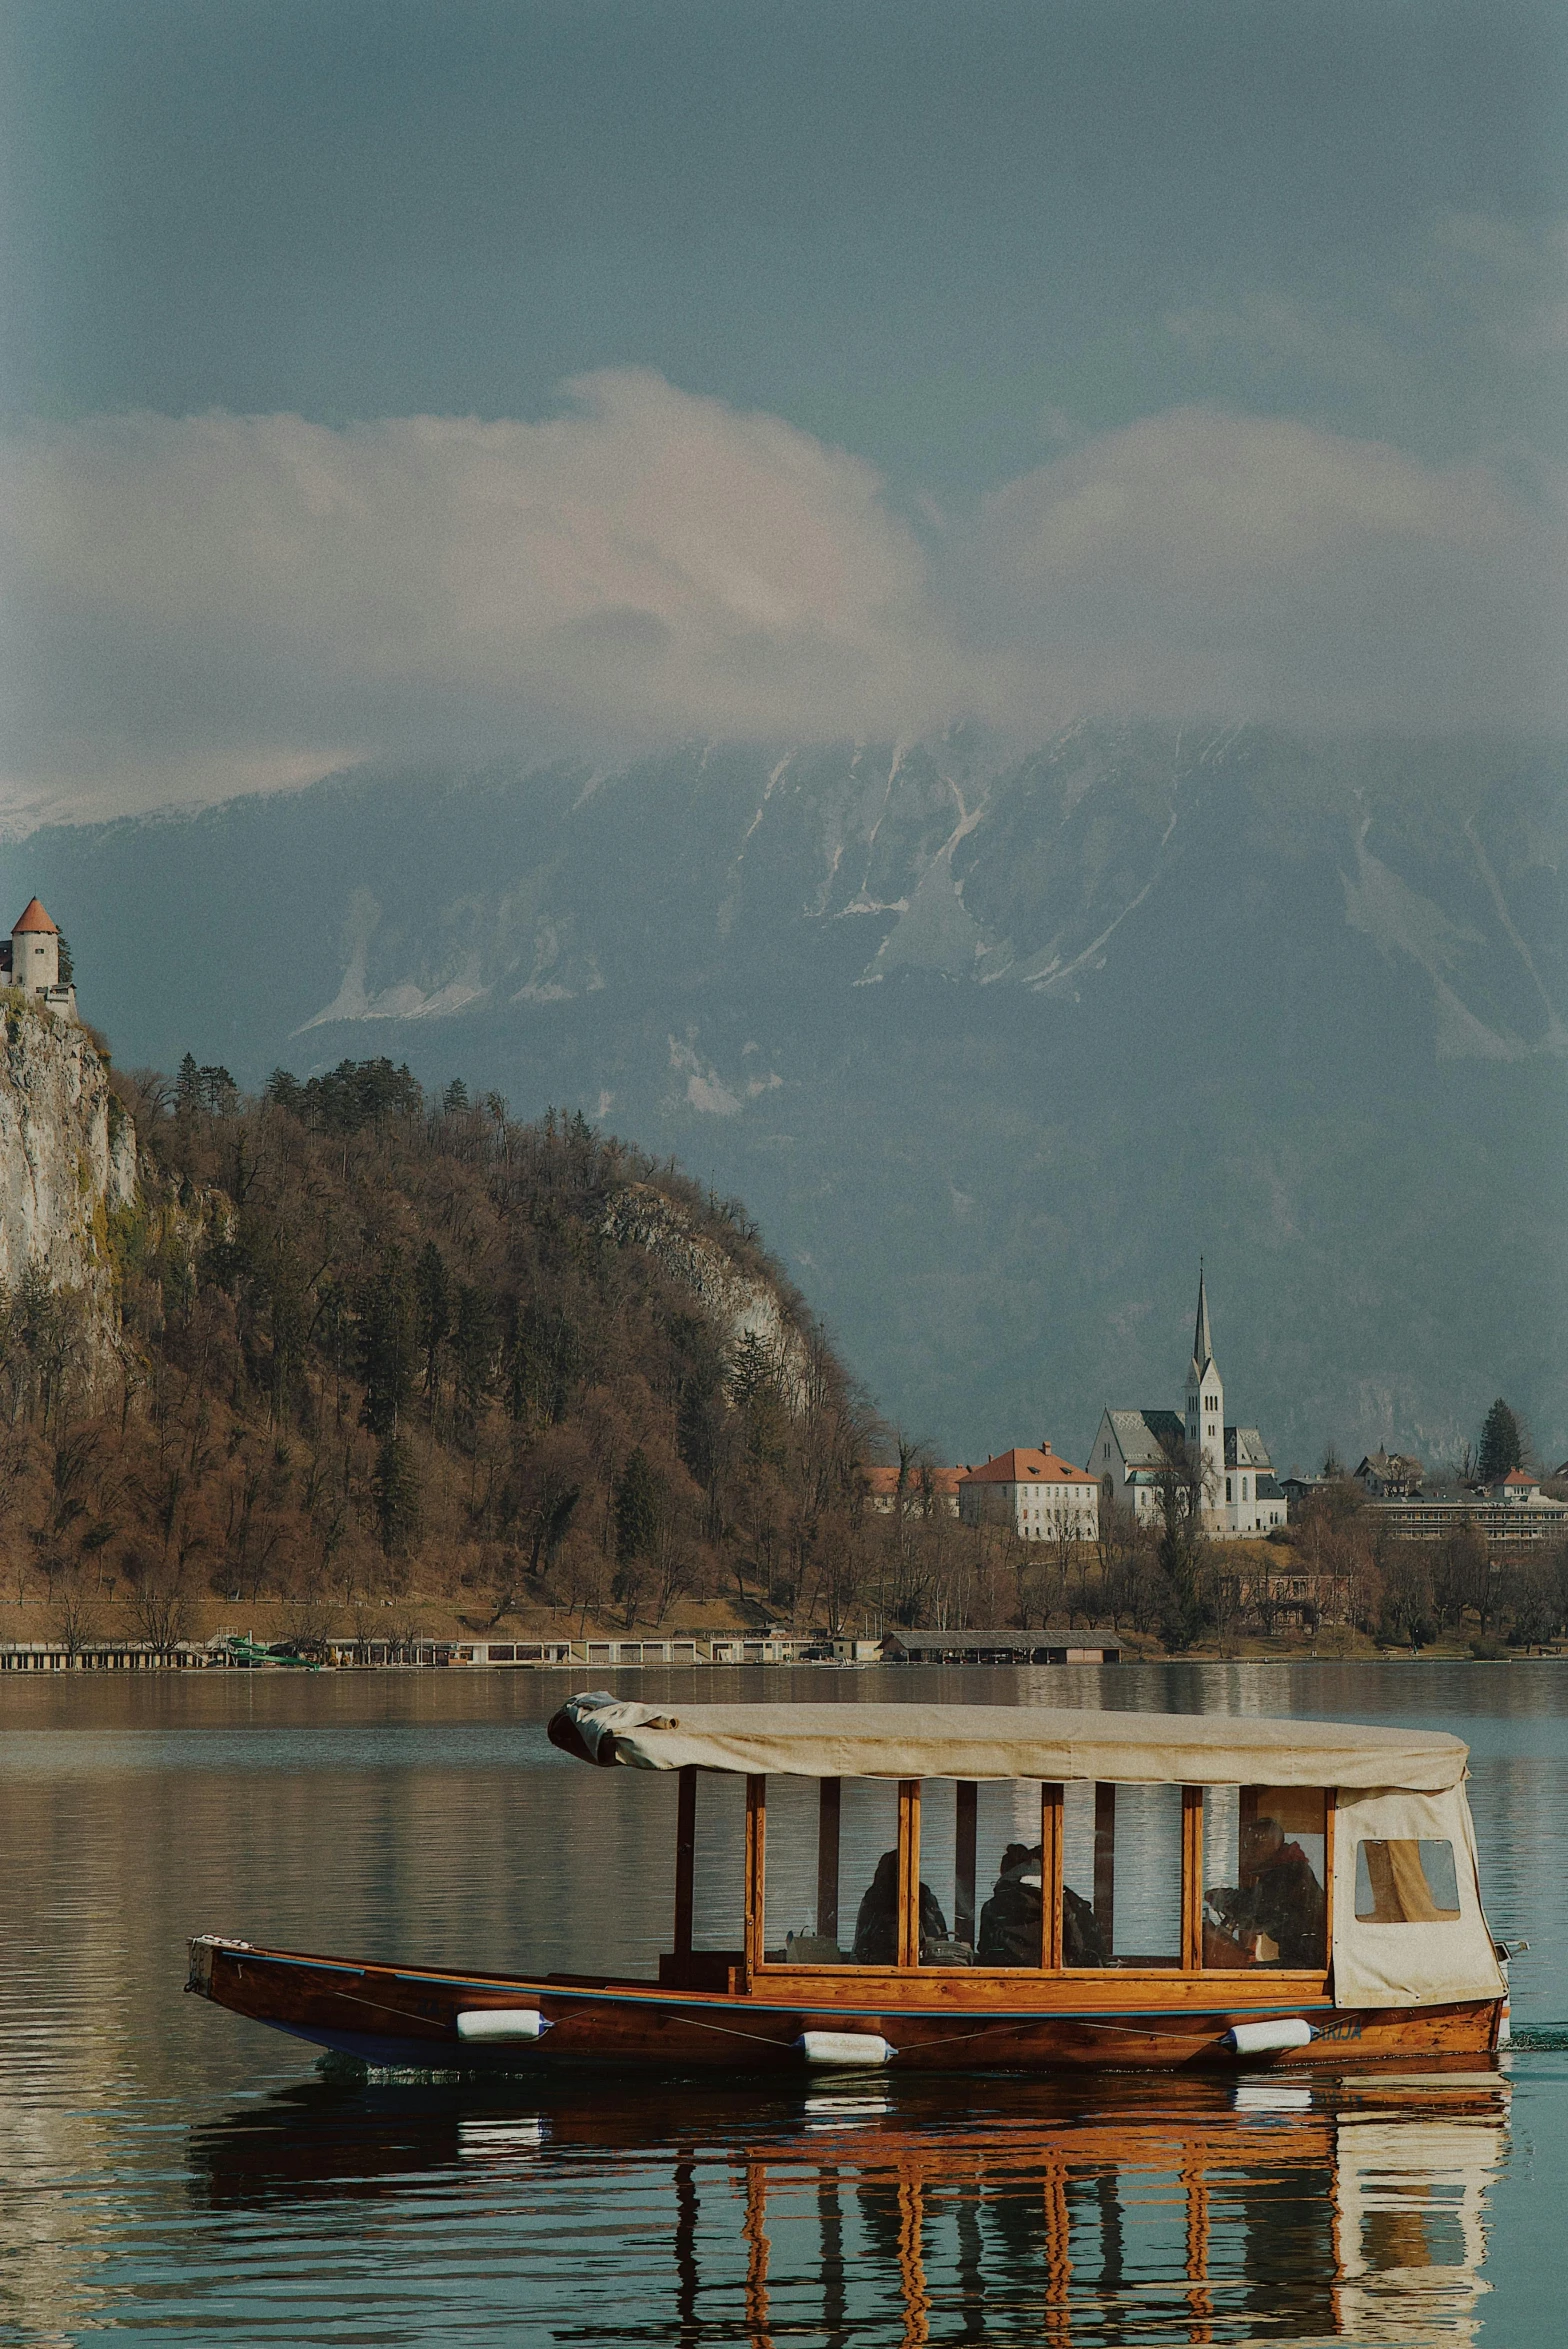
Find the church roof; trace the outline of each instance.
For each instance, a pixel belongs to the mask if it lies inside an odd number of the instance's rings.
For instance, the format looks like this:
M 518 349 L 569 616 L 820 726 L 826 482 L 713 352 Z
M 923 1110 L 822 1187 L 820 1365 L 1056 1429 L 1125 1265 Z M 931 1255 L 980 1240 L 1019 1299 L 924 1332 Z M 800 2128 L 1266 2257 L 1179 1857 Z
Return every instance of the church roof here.
M 1195 1329 L 1193 1363 L 1200 1376 L 1213 1363 L 1213 1351 L 1203 1269 L 1200 1262 L 1200 1284 Z
M 41 932 L 58 935 L 57 926 L 48 915 L 40 900 L 34 895 L 13 927 L 13 935 L 24 932 Z
M 1226 1426 L 1225 1431 L 1225 1466 L 1232 1468 L 1256 1468 L 1266 1471 L 1272 1467 L 1272 1462 L 1257 1428 Z
M 1163 1467 L 1173 1447 L 1179 1450 L 1185 1441 L 1185 1425 L 1179 1414 L 1166 1410 L 1111 1410 L 1107 1413 L 1125 1462 L 1130 1466 L 1145 1465 Z

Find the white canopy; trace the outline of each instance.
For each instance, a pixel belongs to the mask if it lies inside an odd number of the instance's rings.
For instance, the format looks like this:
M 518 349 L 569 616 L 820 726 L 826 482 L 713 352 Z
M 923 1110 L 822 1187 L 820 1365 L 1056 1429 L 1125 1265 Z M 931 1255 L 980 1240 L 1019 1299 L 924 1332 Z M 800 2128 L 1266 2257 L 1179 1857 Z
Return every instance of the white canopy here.
M 570 1699 L 548 1724 L 552 1743 L 582 1759 L 658 1771 L 690 1766 L 731 1772 L 841 1778 L 1077 1781 L 1398 1789 L 1434 1794 L 1459 1786 L 1466 1776 L 1467 1746 L 1445 1733 L 1227 1715 L 1178 1715 L 1058 1708 L 868 1703 L 794 1704 L 693 1704 L 666 1711 L 591 1691 Z

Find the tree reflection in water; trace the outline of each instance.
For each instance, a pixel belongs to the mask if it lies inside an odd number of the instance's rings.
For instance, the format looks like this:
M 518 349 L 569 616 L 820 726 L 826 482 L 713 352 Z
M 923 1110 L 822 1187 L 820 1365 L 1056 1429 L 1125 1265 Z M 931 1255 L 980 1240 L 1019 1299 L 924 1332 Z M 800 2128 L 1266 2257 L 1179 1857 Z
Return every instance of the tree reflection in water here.
M 423 2205 L 443 2172 L 463 2171 L 468 2208 L 480 2163 L 492 2214 L 527 2214 L 534 2226 L 508 2296 L 541 2338 L 861 2349 L 866 2345 L 1287 2341 L 1464 2342 L 1478 2331 L 1486 2192 L 1504 2150 L 1507 2085 L 1498 2073 L 1432 2072 L 1303 2082 L 1122 2079 L 1064 2086 L 1006 2079 L 820 2084 L 794 2096 L 671 2084 L 639 2093 L 582 2087 L 314 2085 L 194 2133 L 193 2188 L 207 2210 L 272 2212 L 291 2203 L 375 2201 L 383 2240 L 401 2194 Z M 572 2248 L 574 2225 L 601 2235 L 612 2182 L 615 2202 L 639 2218 L 591 2263 Z

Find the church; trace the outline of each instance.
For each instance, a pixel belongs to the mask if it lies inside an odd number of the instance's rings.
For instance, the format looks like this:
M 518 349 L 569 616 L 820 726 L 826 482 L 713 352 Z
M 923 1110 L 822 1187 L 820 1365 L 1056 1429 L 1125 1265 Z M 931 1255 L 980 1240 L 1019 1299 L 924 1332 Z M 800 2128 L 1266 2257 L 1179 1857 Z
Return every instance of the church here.
M 1201 1268 L 1193 1352 L 1188 1374 L 1184 1414 L 1162 1409 L 1105 1409 L 1086 1468 L 1099 1480 L 1102 1507 L 1130 1509 L 1140 1525 L 1158 1523 L 1160 1478 L 1170 1458 L 1185 1449 L 1203 1463 L 1203 1528 L 1220 1538 L 1264 1535 L 1286 1522 L 1286 1502 L 1273 1473 L 1272 1463 L 1257 1428 L 1224 1424 L 1224 1386 L 1214 1356 L 1204 1274 Z

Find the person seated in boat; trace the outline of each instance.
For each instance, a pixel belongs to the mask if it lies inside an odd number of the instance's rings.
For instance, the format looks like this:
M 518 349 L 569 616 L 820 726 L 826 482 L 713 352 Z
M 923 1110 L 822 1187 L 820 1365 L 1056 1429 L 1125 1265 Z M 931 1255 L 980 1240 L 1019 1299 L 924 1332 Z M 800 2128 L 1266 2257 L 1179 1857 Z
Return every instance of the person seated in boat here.
M 1243 1828 L 1238 1886 L 1213 1888 L 1205 1895 L 1204 1962 L 1206 1966 L 1269 1964 L 1304 1967 L 1323 1963 L 1325 1952 L 1326 1896 L 1301 1845 L 1286 1839 L 1279 1820 L 1262 1814 Z
M 859 1903 L 852 1955 L 857 1964 L 895 1966 L 898 1961 L 898 1854 L 894 1848 L 880 1856 L 872 1881 Z M 943 1911 L 924 1880 L 919 1887 L 920 1942 L 923 1963 L 932 1944 L 949 1944 L 948 1926 Z
M 981 1909 L 977 1962 L 983 1966 L 1039 1966 L 1042 1941 L 1042 1846 L 1007 1845 L 993 1893 Z M 1068 1966 L 1102 1966 L 1108 1961 L 1103 1935 L 1090 1903 L 1064 1884 L 1063 1891 L 1063 1963 Z

